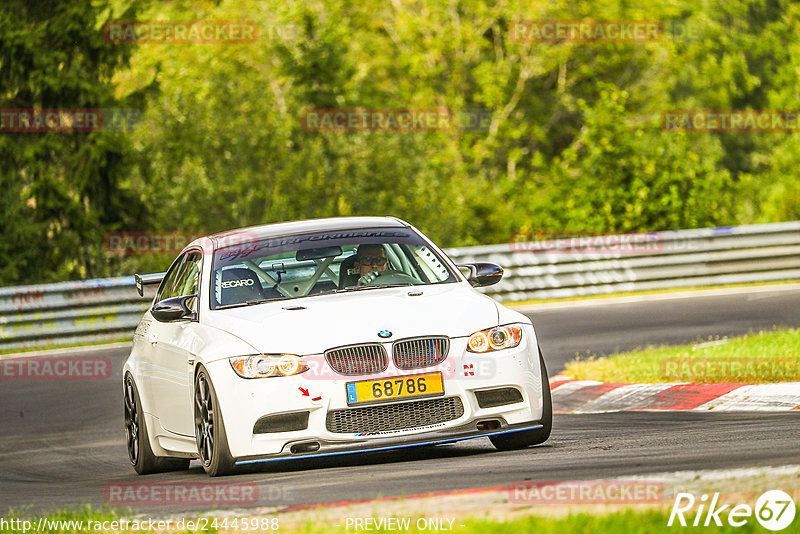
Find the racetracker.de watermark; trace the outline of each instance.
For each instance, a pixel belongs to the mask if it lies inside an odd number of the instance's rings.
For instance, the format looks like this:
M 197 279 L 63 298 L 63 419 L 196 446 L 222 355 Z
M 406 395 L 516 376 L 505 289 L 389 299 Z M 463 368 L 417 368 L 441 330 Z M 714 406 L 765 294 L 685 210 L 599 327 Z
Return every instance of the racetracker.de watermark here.
M 4 359 L 0 360 L 0 379 L 5 380 L 104 380 L 110 378 L 112 370 L 111 362 L 108 357 L 69 357 L 65 356 L 57 357 L 40 357 L 21 357 Z
M 304 109 L 301 116 L 301 127 L 308 131 L 331 132 L 355 132 L 359 131 L 378 132 L 421 132 L 444 131 L 489 131 L 492 119 L 492 111 L 485 109 L 473 109 L 453 110 L 446 108 L 422 108 L 382 109 L 343 108 L 339 109 Z
M 510 502 L 520 504 L 616 504 L 662 503 L 664 496 L 663 483 L 655 480 L 580 480 L 578 481 L 550 481 L 517 483 L 508 488 Z
M 104 490 L 105 504 L 126 506 L 139 505 L 223 505 L 236 506 L 255 505 L 259 500 L 259 488 L 256 484 L 244 482 L 230 483 L 196 482 L 187 483 L 125 482 L 120 483 L 106 483 Z M 279 488 L 270 488 L 267 495 L 261 495 L 265 499 L 278 503 L 286 503 L 287 491 Z
M 200 238 L 208 235 L 208 232 L 149 231 L 120 231 L 107 233 L 104 237 L 104 249 L 108 254 L 119 256 L 152 255 L 158 254 L 175 255 L 182 251 L 187 245 Z M 241 232 L 236 234 L 215 236 L 216 248 L 243 246 L 257 239 L 257 235 L 251 232 Z M 205 242 L 204 250 L 208 249 L 209 242 Z
M 115 44 L 229 44 L 252 43 L 259 39 L 260 33 L 259 26 L 253 21 L 196 20 L 192 21 L 110 21 L 103 26 L 103 34 L 107 42 Z
M 760 133 L 783 132 L 800 132 L 800 110 L 685 110 L 670 110 L 662 112 L 660 116 L 660 128 L 666 132 L 725 133 Z
M 660 253 L 664 250 L 665 242 L 663 234 L 659 232 L 632 234 L 608 235 L 589 235 L 584 232 L 538 230 L 530 232 L 517 232 L 512 235 L 509 245 L 511 251 L 519 253 L 578 254 L 628 254 L 635 255 Z
M 797 376 L 800 365 L 800 360 L 797 356 L 791 357 L 774 357 L 763 359 L 737 360 L 721 358 L 709 358 L 685 356 L 679 356 L 664 359 L 660 363 L 661 379 L 672 381 L 692 381 L 700 377 L 705 381 L 712 381 L 716 379 L 733 380 L 737 382 L 759 382 L 766 376 L 783 376 L 790 377 Z
M 497 376 L 497 366 L 495 360 L 480 356 L 471 358 L 466 357 L 456 364 L 450 357 L 435 367 L 431 367 L 429 373 L 441 373 L 443 379 L 485 380 Z M 326 360 L 323 355 L 302 356 L 303 365 L 307 368 L 301 375 L 304 380 L 315 381 L 338 381 L 342 380 L 342 375 L 336 372 Z M 378 380 L 382 379 L 395 380 L 406 379 L 423 374 L 420 369 L 403 370 L 388 368 L 382 372 L 371 375 L 369 380 Z
M 124 256 L 163 254 L 176 255 L 187 245 L 196 239 L 206 235 L 201 233 L 181 232 L 168 232 L 123 231 L 107 233 L 104 237 L 104 249 L 108 254 Z
M 122 108 L 32 108 L 21 109 L 0 109 L 0 132 L 15 133 L 80 133 L 100 131 L 131 131 L 142 118 L 142 111 L 138 109 Z
M 511 41 L 520 43 L 533 42 L 544 42 L 548 43 L 567 42 L 601 43 L 616 42 L 645 42 L 660 41 L 663 37 L 663 24 L 657 20 L 590 20 L 517 20 L 512 22 L 509 29 L 509 36 Z

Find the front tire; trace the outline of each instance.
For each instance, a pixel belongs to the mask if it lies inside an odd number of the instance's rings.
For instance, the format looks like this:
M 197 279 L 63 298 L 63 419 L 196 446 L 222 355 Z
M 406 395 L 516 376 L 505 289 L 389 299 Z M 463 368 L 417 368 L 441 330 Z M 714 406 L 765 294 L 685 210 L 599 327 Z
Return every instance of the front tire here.
M 141 402 L 132 375 L 126 374 L 124 385 L 124 415 L 126 435 L 126 442 L 129 459 L 136 472 L 140 475 L 162 472 L 188 469 L 190 460 L 181 458 L 158 457 L 154 455 L 150 443 Z
M 229 450 L 227 438 L 217 396 L 206 370 L 202 367 L 195 378 L 194 410 L 195 432 L 197 446 L 203 468 L 209 476 L 215 477 L 229 474 L 234 470 L 235 464 Z
M 542 388 L 543 408 L 542 419 L 538 422 L 543 426 L 540 428 L 491 436 L 489 436 L 490 441 L 497 449 L 502 451 L 523 449 L 533 445 L 544 443 L 549 437 L 551 433 L 552 423 L 552 402 L 548 376 L 540 348 L 537 346 L 539 350 L 540 369 L 542 380 Z

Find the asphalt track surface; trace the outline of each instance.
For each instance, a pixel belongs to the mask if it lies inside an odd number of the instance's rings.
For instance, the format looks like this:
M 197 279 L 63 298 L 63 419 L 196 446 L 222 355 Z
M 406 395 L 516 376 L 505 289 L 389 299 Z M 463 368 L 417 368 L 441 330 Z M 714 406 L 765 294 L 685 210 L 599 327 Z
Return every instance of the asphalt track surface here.
M 279 507 L 504 485 L 531 480 L 581 480 L 672 471 L 794 464 L 800 459 L 800 413 L 749 413 L 635 412 L 586 415 L 556 414 L 551 439 L 544 445 L 516 452 L 496 452 L 485 437 L 451 445 L 321 459 L 281 462 L 252 466 L 235 476 L 209 480 L 195 461 L 188 471 L 139 477 L 130 468 L 124 444 L 120 370 L 128 351 L 118 348 L 99 353 L 112 359 L 113 373 L 108 381 L 28 381 L 0 379 L 0 516 L 10 507 L 33 513 L 87 504 L 102 506 L 111 485 L 134 483 L 164 484 L 177 482 L 201 484 L 227 482 L 257 485 L 257 507 Z M 731 335 L 774 326 L 800 326 L 800 290 L 776 287 L 774 291 L 558 308 L 545 308 L 531 312 L 552 376 L 576 353 L 607 353 L 652 344 L 677 344 L 719 335 Z M 212 505 L 138 503 L 133 506 L 142 513 L 156 516 L 242 507 L 222 502 Z

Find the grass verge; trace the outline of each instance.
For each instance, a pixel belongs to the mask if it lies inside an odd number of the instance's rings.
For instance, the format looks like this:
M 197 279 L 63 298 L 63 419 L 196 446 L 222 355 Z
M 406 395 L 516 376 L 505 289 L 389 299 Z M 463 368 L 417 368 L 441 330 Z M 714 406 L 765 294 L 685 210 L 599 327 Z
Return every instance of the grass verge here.
M 711 339 L 691 345 L 672 347 L 650 347 L 640 350 L 603 357 L 591 356 L 571 361 L 566 365 L 564 373 L 573 379 L 633 383 L 684 382 L 745 383 L 772 383 L 800 381 L 800 329 L 766 331 L 742 337 Z
M 599 293 L 599 294 L 555 298 L 537 299 L 504 302 L 505 305 L 517 307 L 540 304 L 591 300 L 643 296 L 698 291 L 721 289 L 744 288 L 770 286 L 776 286 L 799 283 L 797 279 L 784 280 L 763 282 L 755 282 L 735 284 L 728 284 L 701 286 L 692 286 L 636 291 Z

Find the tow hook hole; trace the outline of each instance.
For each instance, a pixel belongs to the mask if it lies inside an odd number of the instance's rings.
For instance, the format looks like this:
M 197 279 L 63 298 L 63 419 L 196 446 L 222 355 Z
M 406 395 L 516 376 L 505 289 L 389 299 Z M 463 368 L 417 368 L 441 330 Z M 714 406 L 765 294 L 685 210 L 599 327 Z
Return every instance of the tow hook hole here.
M 304 443 L 292 445 L 290 449 L 291 453 L 295 454 L 302 453 L 306 453 L 315 452 L 320 449 L 320 444 L 317 442 L 311 442 L 307 443 Z
M 487 421 L 481 421 L 477 423 L 477 429 L 482 431 L 491 430 L 495 430 L 500 428 L 500 422 L 496 420 L 491 420 Z

